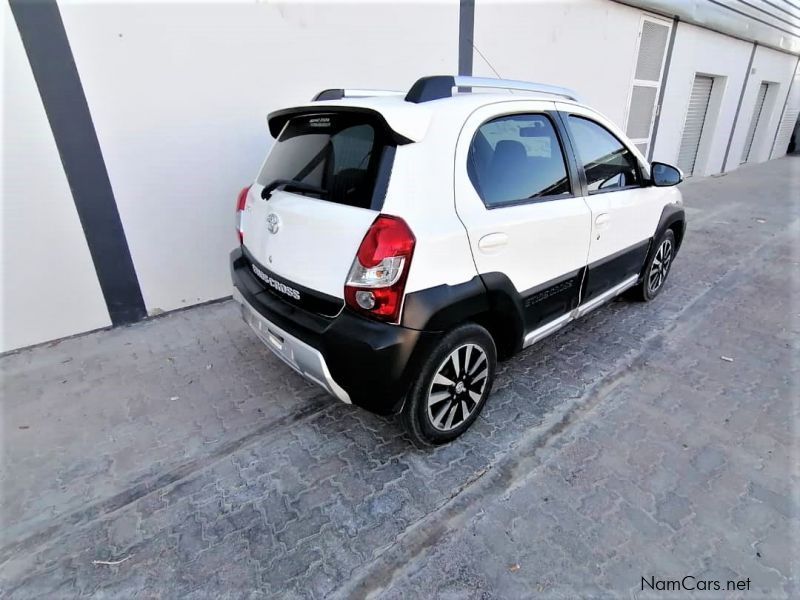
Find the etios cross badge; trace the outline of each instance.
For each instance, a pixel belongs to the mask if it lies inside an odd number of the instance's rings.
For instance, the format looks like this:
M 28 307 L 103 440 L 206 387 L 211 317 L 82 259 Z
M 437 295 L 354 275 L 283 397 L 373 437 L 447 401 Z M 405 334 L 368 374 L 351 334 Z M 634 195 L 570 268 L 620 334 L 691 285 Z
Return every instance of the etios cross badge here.
M 270 213 L 267 217 L 267 224 L 268 230 L 271 234 L 275 234 L 279 231 L 280 227 L 280 219 L 276 213 Z

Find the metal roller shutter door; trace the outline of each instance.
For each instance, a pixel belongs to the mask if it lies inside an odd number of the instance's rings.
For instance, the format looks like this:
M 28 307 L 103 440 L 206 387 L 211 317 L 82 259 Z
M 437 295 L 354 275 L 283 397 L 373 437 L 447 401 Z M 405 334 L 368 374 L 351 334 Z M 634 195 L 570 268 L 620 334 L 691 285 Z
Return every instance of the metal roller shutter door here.
M 749 127 L 742 154 L 741 163 L 745 163 L 749 160 L 751 148 L 763 108 L 764 102 L 767 92 L 768 84 L 762 83 L 759 88 L 752 119 Z
M 800 116 L 800 108 L 796 107 L 791 109 L 787 107 L 779 128 L 771 156 L 771 159 L 776 154 L 785 154 L 787 150 L 795 124 Z
M 770 158 L 772 158 L 776 155 L 782 156 L 786 151 L 794 128 L 800 114 L 800 74 L 796 74 L 790 89 L 779 127 L 776 133 Z
M 678 156 L 678 165 L 687 177 L 694 173 L 696 159 L 705 121 L 713 85 L 713 78 L 699 75 L 695 77 L 691 93 Z

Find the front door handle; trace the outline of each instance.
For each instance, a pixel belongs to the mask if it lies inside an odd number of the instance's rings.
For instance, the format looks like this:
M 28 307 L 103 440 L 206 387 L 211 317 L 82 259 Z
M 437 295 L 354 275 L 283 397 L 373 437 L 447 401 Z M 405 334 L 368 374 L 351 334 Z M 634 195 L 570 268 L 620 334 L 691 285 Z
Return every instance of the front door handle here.
M 481 251 L 487 254 L 490 254 L 498 252 L 508 243 L 508 238 L 507 234 L 500 232 L 497 232 L 488 234 L 480 238 L 478 245 Z
M 608 213 L 602 213 L 596 217 L 595 222 L 596 228 L 601 229 L 607 227 L 610 220 L 610 217 Z

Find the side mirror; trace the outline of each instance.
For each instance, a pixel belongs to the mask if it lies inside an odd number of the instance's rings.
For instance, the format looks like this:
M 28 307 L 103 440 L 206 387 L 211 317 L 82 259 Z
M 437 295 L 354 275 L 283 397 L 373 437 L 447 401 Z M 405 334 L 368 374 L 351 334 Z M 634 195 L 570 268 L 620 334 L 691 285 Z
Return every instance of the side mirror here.
M 653 185 L 659 187 L 666 187 L 676 185 L 683 181 L 684 177 L 681 170 L 673 166 L 664 163 L 654 162 L 651 165 L 651 180 Z

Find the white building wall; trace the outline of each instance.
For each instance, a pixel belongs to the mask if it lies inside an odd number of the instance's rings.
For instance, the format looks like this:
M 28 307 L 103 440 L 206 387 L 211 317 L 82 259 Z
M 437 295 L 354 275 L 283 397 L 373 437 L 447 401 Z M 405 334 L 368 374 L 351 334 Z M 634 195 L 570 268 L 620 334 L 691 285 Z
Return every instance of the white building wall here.
M 691 89 L 696 73 L 715 77 L 714 86 L 695 168 L 695 176 L 708 175 L 721 172 L 724 157 L 752 49 L 752 44 L 692 25 L 680 23 L 677 30 L 669 74 L 660 116 L 660 124 L 653 154 L 653 160 L 676 164 Z M 728 164 L 734 161 L 733 149 Z M 747 115 L 743 107 L 739 115 Z
M 30 66 L 8 4 L 2 3 L 3 60 L 2 145 L 2 197 L 0 219 L 0 353 L 5 351 L 110 325 L 110 320 L 71 194 Z
M 635 67 L 637 40 L 643 12 L 608 0 L 569 0 L 563 3 L 540 0 L 525 2 L 500 2 L 493 0 L 477 0 L 475 10 L 475 52 L 473 58 L 473 71 L 476 76 L 497 77 L 543 82 L 572 88 L 581 95 L 584 101 L 603 113 L 624 130 L 628 99 Z
M 731 171 L 739 166 L 746 137 L 753 115 L 758 90 L 762 82 L 770 83 L 750 153 L 749 163 L 763 162 L 769 159 L 774 139 L 797 60 L 794 56 L 764 47 L 757 47 L 754 57 L 751 73 L 743 99 L 742 105 L 731 148 L 730 158 L 726 170 Z
M 266 114 L 275 109 L 303 102 L 325 87 L 408 88 L 420 75 L 457 73 L 459 42 L 459 1 L 420 3 L 372 2 L 77 3 L 63 0 L 58 3 L 90 109 L 147 308 L 151 314 L 229 295 L 227 254 L 234 245 L 233 208 L 238 190 L 251 181 L 271 141 L 266 128 Z M 0 321 L 0 352 L 111 324 L 56 147 L 8 4 L 3 2 L 4 62 L 3 144 Z M 637 40 L 644 11 L 607 0 L 499 2 L 495 0 L 475 0 L 473 74 L 546 82 L 570 87 L 624 129 L 636 58 Z M 709 113 L 710 125 L 701 145 L 696 175 L 720 173 L 753 44 L 681 22 L 678 27 L 652 159 L 675 163 L 692 82 L 696 72 L 718 78 Z M 777 83 L 765 108 L 771 112 L 756 134 L 752 161 L 767 160 L 797 57 L 759 46 L 740 111 L 727 168 L 738 166 L 758 87 L 762 80 Z
M 231 286 L 226 257 L 235 244 L 233 213 L 238 190 L 252 181 L 270 143 L 265 123 L 268 111 L 308 101 L 318 90 L 334 87 L 366 87 L 407 89 L 421 73 L 454 73 L 457 69 L 459 12 L 456 0 L 445 3 L 402 4 L 398 3 L 176 3 L 60 4 L 61 13 L 90 108 L 148 311 L 169 310 L 230 294 Z

